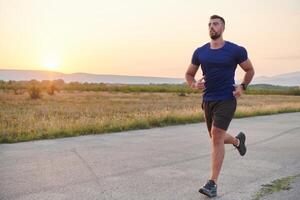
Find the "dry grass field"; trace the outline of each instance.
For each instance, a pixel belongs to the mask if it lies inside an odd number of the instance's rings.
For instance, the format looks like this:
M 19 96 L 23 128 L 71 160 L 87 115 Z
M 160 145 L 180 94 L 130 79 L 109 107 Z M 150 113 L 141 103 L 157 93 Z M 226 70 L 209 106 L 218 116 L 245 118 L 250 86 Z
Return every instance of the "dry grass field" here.
M 181 96 L 176 93 L 132 93 L 110 92 L 61 92 L 51 96 L 44 93 L 42 99 L 33 100 L 29 98 L 28 94 L 17 95 L 1 92 L 0 97 L 0 143 L 25 141 L 37 139 L 54 138 L 80 135 L 113 132 L 119 131 L 154 127 L 203 121 L 203 114 L 201 110 L 201 94 L 189 94 L 185 96 Z M 236 113 L 236 117 L 242 117 L 300 111 L 300 96 L 268 95 L 244 95 L 238 102 L 238 108 Z

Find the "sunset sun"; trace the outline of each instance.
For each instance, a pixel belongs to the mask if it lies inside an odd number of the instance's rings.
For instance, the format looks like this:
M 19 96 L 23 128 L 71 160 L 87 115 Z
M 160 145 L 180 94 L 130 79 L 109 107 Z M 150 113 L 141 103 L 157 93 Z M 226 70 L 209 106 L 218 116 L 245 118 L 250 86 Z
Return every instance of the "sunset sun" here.
M 42 64 L 42 66 L 48 70 L 55 71 L 55 70 L 59 70 L 60 66 L 59 61 L 57 59 L 53 59 L 54 58 L 50 59 L 45 59 Z

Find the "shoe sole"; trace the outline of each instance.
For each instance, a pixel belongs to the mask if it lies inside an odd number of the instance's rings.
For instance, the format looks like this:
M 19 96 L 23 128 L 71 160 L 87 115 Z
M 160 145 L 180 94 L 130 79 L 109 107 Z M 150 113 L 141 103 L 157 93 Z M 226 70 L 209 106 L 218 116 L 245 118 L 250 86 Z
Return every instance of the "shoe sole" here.
M 242 132 L 240 132 L 242 137 L 241 139 L 243 139 L 244 145 L 246 140 L 246 135 Z
M 202 187 L 199 191 L 200 193 L 205 195 L 211 198 L 214 197 L 218 196 L 210 193 L 210 192 L 203 188 Z
M 247 151 L 246 142 L 246 136 L 242 131 L 241 133 L 243 137 L 243 141 L 245 148 L 245 153 L 241 156 L 244 156 L 245 155 Z
M 241 156 L 244 156 L 246 154 L 247 150 L 246 144 L 245 143 L 246 139 L 246 135 L 242 132 L 241 132 L 237 135 L 241 137 L 235 137 L 241 140 L 239 141 L 242 142 L 244 144 L 245 148 L 245 153 L 242 154 L 240 153 Z

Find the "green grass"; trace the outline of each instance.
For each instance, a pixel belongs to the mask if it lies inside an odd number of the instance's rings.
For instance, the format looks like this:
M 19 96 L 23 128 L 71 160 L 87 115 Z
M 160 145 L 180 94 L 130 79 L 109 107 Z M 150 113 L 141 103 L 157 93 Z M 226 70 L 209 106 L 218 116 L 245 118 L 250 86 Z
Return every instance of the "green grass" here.
M 253 200 L 259 200 L 264 197 L 273 193 L 282 191 L 291 189 L 291 184 L 295 178 L 300 177 L 300 174 L 296 174 L 298 175 L 290 176 L 279 179 L 273 181 L 269 184 L 262 185 L 262 188 L 256 193 L 252 199 Z
M 235 114 L 234 118 L 241 118 L 257 116 L 272 115 L 276 114 L 287 113 L 300 112 L 300 108 L 279 108 L 275 110 L 267 110 L 257 111 L 249 112 L 237 111 Z
M 298 86 L 280 86 L 265 84 L 257 84 L 255 85 L 250 85 L 246 92 L 248 94 L 254 94 L 277 95 L 294 95 L 299 96 L 300 94 L 300 87 Z

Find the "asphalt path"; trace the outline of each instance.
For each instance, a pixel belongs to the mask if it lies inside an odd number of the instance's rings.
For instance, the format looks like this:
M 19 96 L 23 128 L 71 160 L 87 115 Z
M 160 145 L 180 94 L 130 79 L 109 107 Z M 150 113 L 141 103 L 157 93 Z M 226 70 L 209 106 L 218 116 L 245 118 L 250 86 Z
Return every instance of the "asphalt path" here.
M 197 124 L 182 125 L 109 134 L 82 136 L 69 138 L 46 140 L 0 145 L 0 200 L 24 200 L 47 199 L 55 200 L 68 199 L 77 200 L 90 199 L 159 200 L 194 200 L 209 199 L 198 192 L 199 187 L 203 185 L 210 176 L 210 140 L 204 123 L 196 123 Z M 266 184 L 283 177 L 300 174 L 300 113 L 283 114 L 237 119 L 233 119 L 228 132 L 235 136 L 239 131 L 245 132 L 247 137 L 246 143 L 248 148 L 247 154 L 242 158 L 232 145 L 226 145 L 225 158 L 218 183 L 218 199 L 231 200 L 251 200 L 262 184 Z M 285 190 L 290 199 L 294 198 L 291 192 Z M 281 192 L 281 196 L 286 194 Z

